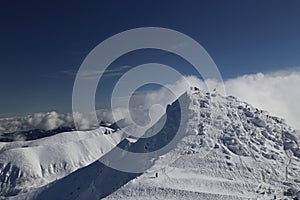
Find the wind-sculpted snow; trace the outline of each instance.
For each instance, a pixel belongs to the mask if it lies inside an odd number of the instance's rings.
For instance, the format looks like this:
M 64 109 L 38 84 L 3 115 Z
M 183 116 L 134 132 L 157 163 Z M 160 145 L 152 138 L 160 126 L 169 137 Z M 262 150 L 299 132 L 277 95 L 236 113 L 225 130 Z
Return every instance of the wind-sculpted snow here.
M 295 130 L 286 124 L 284 120 L 270 115 L 265 111 L 259 110 L 246 103 L 242 102 L 231 96 L 224 97 L 216 93 L 205 93 L 195 88 L 180 97 L 185 102 L 188 109 L 184 116 L 184 124 L 180 130 L 180 136 L 177 145 L 153 158 L 145 173 L 141 174 L 135 174 L 117 171 L 98 162 L 91 164 L 93 159 L 88 159 L 92 151 L 98 152 L 98 148 L 101 143 L 90 143 L 89 150 L 77 148 L 78 142 L 71 137 L 71 133 L 65 133 L 66 137 L 60 138 L 60 134 L 28 143 L 29 142 L 17 142 L 2 146 L 1 163 L 5 163 L 1 169 L 0 177 L 4 180 L 2 187 L 2 195 L 15 195 L 16 200 L 26 197 L 30 199 L 98 199 L 102 198 L 111 199 L 269 199 L 291 199 L 300 195 L 300 152 L 299 148 L 300 140 L 299 131 Z M 167 108 L 166 116 L 167 120 L 163 129 L 156 135 L 149 138 L 142 138 L 136 141 L 120 137 L 114 142 L 128 150 L 141 153 L 155 150 L 167 144 L 177 131 L 179 117 L 178 108 L 179 104 L 175 102 Z M 126 163 L 126 153 L 116 156 L 113 149 L 105 154 L 99 153 L 100 157 L 110 159 L 112 154 L 122 163 Z M 64 163 L 78 163 L 71 169 L 65 168 Z M 59 157 L 62 166 L 50 164 Z M 101 147 L 107 151 L 111 147 Z M 56 143 L 60 144 L 54 147 L 50 145 Z M 84 139 L 93 141 L 93 137 Z M 19 163 L 13 160 L 25 160 Z M 97 138 L 95 132 L 90 132 Z M 19 166 L 29 165 L 29 168 Z M 73 171 L 84 166 L 81 170 Z M 115 132 L 111 134 L 120 134 L 120 132 Z M 45 185 L 51 181 L 52 185 Z M 26 149 L 31 149 L 28 154 Z M 30 193 L 25 191 L 31 189 Z

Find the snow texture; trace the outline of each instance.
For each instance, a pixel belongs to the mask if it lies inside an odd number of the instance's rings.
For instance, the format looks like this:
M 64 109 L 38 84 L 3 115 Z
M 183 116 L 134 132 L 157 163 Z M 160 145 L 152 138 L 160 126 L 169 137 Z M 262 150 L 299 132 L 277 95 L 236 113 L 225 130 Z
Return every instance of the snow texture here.
M 103 127 L 94 131 L 82 132 L 76 132 L 82 136 L 78 138 L 74 132 L 61 133 L 53 136 L 28 142 L 21 142 L 1 143 L 0 164 L 1 194 L 3 198 L 16 199 L 140 199 L 148 200 L 153 199 L 275 199 L 290 199 L 300 196 L 300 133 L 289 126 L 282 119 L 269 115 L 267 111 L 259 110 L 244 102 L 237 100 L 234 96 L 224 97 L 216 93 L 206 93 L 194 88 L 180 97 L 184 105 L 179 105 L 177 101 L 168 107 L 166 113 L 167 120 L 163 129 L 155 136 L 134 141 L 130 139 L 124 139 L 122 132 Z M 169 142 L 178 130 L 181 138 L 175 147 L 160 154 L 153 158 L 145 173 L 128 173 L 115 170 L 99 162 L 94 158 L 104 158 L 114 154 L 114 148 L 116 144 L 124 149 L 141 153 L 158 149 Z M 103 146 L 103 140 L 107 131 L 115 135 L 116 139 L 111 145 Z M 183 116 L 182 127 L 178 127 L 179 116 Z M 120 160 L 126 159 L 126 155 L 118 155 Z M 184 112 L 180 112 L 180 106 L 187 108 Z M 87 145 L 82 146 L 82 139 Z

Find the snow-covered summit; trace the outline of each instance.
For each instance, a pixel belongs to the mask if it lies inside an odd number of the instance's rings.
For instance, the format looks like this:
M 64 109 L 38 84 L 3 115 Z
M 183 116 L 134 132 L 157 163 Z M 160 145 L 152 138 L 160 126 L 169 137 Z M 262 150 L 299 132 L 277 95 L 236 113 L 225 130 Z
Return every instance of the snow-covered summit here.
M 284 120 L 270 115 L 265 111 L 259 110 L 246 103 L 242 102 L 231 96 L 224 97 L 216 93 L 206 93 L 195 88 L 181 98 L 188 98 L 190 103 L 188 107 L 191 118 L 187 122 L 185 135 L 174 149 L 158 158 L 150 169 L 141 176 L 133 180 L 111 195 L 106 199 L 133 199 L 138 196 L 139 198 L 150 199 L 160 198 L 169 199 L 256 199 L 288 198 L 300 196 L 300 133 L 287 125 Z M 158 178 L 155 177 L 158 172 Z

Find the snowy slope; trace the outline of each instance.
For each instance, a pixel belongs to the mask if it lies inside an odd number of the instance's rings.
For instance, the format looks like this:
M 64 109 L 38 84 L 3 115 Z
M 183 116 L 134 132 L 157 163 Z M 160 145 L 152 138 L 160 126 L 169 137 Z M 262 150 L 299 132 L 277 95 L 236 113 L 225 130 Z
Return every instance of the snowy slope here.
M 270 116 L 267 112 L 258 110 L 246 103 L 238 101 L 234 96 L 225 98 L 217 94 L 209 94 L 194 92 L 186 98 L 190 98 L 189 111 L 195 115 L 188 123 L 188 131 L 186 136 L 182 139 L 175 149 L 157 159 L 154 164 L 146 173 L 131 181 L 106 199 L 133 199 L 137 198 L 144 199 L 266 199 L 275 198 L 292 197 L 300 194 L 300 152 L 299 148 L 300 140 L 299 131 L 294 130 L 284 123 L 282 119 Z M 155 178 L 156 171 L 160 177 Z
M 5 143 L 1 143 L 0 156 L 0 178 L 1 182 L 0 191 L 0 196 L 13 196 L 20 193 L 49 184 L 51 182 L 61 178 L 80 168 L 90 164 L 110 150 L 122 140 L 122 135 L 108 128 L 100 127 L 99 129 L 91 131 L 84 131 L 67 132 L 44 138 L 32 141 L 24 141 Z M 107 133 L 114 134 L 116 137 L 109 137 L 114 139 L 109 144 L 103 145 Z
M 295 197 L 300 189 L 300 152 L 299 148 L 300 140 L 299 132 L 286 125 L 282 119 L 270 116 L 267 112 L 258 110 L 246 103 L 238 101 L 235 97 L 223 97 L 218 94 L 205 93 L 198 90 L 193 90 L 182 96 L 179 100 L 184 108 L 181 114 L 178 100 L 167 108 L 165 126 L 158 134 L 150 138 L 140 139 L 134 143 L 123 139 L 119 146 L 130 151 L 139 152 L 146 152 L 158 149 L 169 143 L 175 133 L 179 131 L 179 140 L 177 145 L 158 154 L 147 167 L 147 171 L 142 174 L 120 172 L 91 159 L 86 160 L 90 152 L 73 148 L 72 142 L 63 143 L 64 139 L 54 140 L 55 136 L 31 142 L 29 149 L 34 149 L 34 143 L 42 149 L 26 152 L 21 146 L 25 143 L 16 143 L 9 149 L 0 154 L 1 159 L 7 163 L 13 160 L 11 156 L 35 154 L 29 158 L 36 158 L 28 163 L 46 163 L 46 166 L 52 166 L 51 161 L 61 158 L 63 163 L 69 156 L 77 162 L 84 161 L 66 172 L 61 168 L 61 176 L 54 172 L 41 179 L 30 178 L 32 187 L 30 192 L 16 195 L 12 199 L 132 199 L 271 199 L 276 195 L 277 199 Z M 102 158 L 116 156 L 121 162 L 126 160 L 126 155 L 115 155 L 114 149 L 108 152 L 112 146 L 104 147 L 106 154 L 102 153 L 97 154 Z M 31 189 L 21 181 L 13 187 L 19 188 L 23 191 Z M 54 154 L 59 156 L 49 159 L 57 149 L 52 147 L 54 143 L 66 151 L 58 150 Z M 42 174 L 38 168 L 32 170 L 25 168 L 38 177 Z M 4 185 L 3 194 L 10 194 L 8 185 Z M 121 141 L 122 137 L 117 137 L 121 133 L 115 132 L 116 136 L 115 144 Z M 183 115 L 183 126 L 178 127 L 179 117 Z M 96 136 L 90 141 L 100 141 L 96 132 L 91 132 Z M 69 141 L 72 133 L 66 133 L 65 141 Z M 98 152 L 97 148 L 93 149 L 92 144 L 88 150 Z M 155 126 L 160 126 L 160 122 L 148 131 L 155 130 Z M 6 177 L 12 177 L 10 172 Z M 14 154 L 15 149 L 20 151 Z M 2 167 L 1 174 L 5 171 Z M 154 177 L 157 172 L 159 177 Z M 76 140 L 75 144 L 80 145 Z M 71 171 L 75 171 L 67 176 Z M 88 136 L 85 140 L 89 140 Z

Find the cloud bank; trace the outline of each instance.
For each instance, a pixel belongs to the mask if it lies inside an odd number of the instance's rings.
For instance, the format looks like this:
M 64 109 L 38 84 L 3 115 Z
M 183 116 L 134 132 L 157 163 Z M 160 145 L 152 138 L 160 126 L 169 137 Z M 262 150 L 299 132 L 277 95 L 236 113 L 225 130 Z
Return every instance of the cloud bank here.
M 300 71 L 282 71 L 264 74 L 260 73 L 252 75 L 247 75 L 228 80 L 225 82 L 225 86 L 227 94 L 235 96 L 239 98 L 240 100 L 245 101 L 261 109 L 266 110 L 271 114 L 285 119 L 287 123 L 295 128 L 300 129 L 300 108 L 299 104 L 300 100 L 300 88 L 298 88 L 300 85 Z
M 270 73 L 259 73 L 250 75 L 246 75 L 224 81 L 226 91 L 226 95 L 231 95 L 256 107 L 263 110 L 267 110 L 271 114 L 285 119 L 287 123 L 295 128 L 300 129 L 300 106 L 298 105 L 300 101 L 300 89 L 297 87 L 300 86 L 300 70 L 279 71 Z M 73 126 L 73 117 L 71 113 L 63 114 L 55 112 L 49 112 L 45 113 L 35 113 L 35 114 L 22 117 L 12 118 L 14 117 L 0 119 L 0 134 L 6 132 L 11 132 L 34 129 L 38 129 L 49 130 L 64 126 L 68 127 Z M 220 83 L 212 80 L 206 80 L 205 83 L 199 79 L 193 76 L 184 77 L 184 78 L 171 85 L 167 85 L 170 90 L 165 87 L 154 91 L 149 91 L 143 94 L 143 110 L 151 108 L 151 103 L 158 102 L 164 107 L 174 101 L 191 86 L 197 86 L 203 90 L 207 90 L 206 84 L 208 84 L 210 88 L 215 88 L 220 92 L 222 86 Z M 97 114 L 99 121 L 113 122 L 120 119 L 125 118 L 129 116 L 129 111 L 121 107 L 117 111 L 117 116 L 113 116 L 111 111 L 107 110 L 101 110 L 97 111 Z M 79 126 L 82 130 L 94 128 L 98 126 L 98 121 L 89 120 L 89 117 L 84 117 L 79 114 Z
M 66 113 L 64 114 L 60 113 L 54 112 L 36 113 L 31 115 L 15 117 L 6 117 L 0 118 L 0 133 L 9 133 L 19 131 L 23 131 L 35 129 L 52 130 L 61 127 L 74 127 L 73 117 L 72 113 Z M 84 130 L 96 128 L 99 126 L 99 122 L 91 120 L 91 116 L 87 115 L 78 114 L 77 116 L 79 120 L 78 126 L 80 130 Z M 113 122 L 112 112 L 108 110 L 97 110 L 97 116 L 99 121 Z M 124 118 L 123 111 L 119 110 L 119 115 L 115 117 L 117 121 L 118 120 Z

